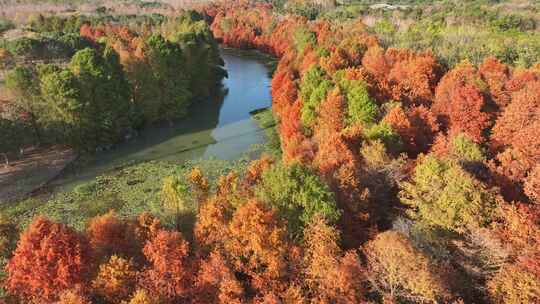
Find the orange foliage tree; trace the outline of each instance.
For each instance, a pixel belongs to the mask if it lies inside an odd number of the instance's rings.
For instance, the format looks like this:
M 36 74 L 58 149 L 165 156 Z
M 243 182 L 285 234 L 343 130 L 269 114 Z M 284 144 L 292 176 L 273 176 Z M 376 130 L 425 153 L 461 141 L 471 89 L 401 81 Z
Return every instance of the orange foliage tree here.
M 494 103 L 501 109 L 505 107 L 510 101 L 510 93 L 506 85 L 509 80 L 511 76 L 509 67 L 494 58 L 490 57 L 485 59 L 483 63 L 479 66 L 478 71 L 483 81 L 488 85 L 490 93 Z
M 228 236 L 228 223 L 232 217 L 233 209 L 227 198 L 219 195 L 211 198 L 205 202 L 199 210 L 194 230 L 197 242 L 203 246 L 210 247 L 220 243 Z
M 339 132 L 343 129 L 345 125 L 344 121 L 345 117 L 346 109 L 345 110 L 346 104 L 345 99 L 341 93 L 339 88 L 336 88 L 330 92 L 325 100 L 321 104 L 319 110 L 319 118 L 318 120 L 319 128 L 316 129 L 316 136 L 320 138 L 326 137 L 335 132 Z
M 305 254 L 304 259 L 306 282 L 310 292 L 313 296 L 317 303 L 358 303 L 364 300 L 365 288 L 364 284 L 365 277 L 357 254 L 353 250 L 344 254 L 339 245 L 339 232 L 333 227 L 328 225 L 322 217 L 314 217 L 306 229 L 304 237 L 305 241 Z
M 188 258 L 189 244 L 183 238 L 180 232 L 161 230 L 153 238 L 148 241 L 143 250 L 144 254 L 152 266 L 142 272 L 139 284 L 147 290 L 153 298 L 157 298 L 167 303 L 175 303 L 189 296 L 190 280 L 192 273 Z
M 463 133 L 467 134 L 472 139 L 476 142 L 480 142 L 484 141 L 484 131 L 489 127 L 490 121 L 489 123 L 490 116 L 482 110 L 485 104 L 485 100 L 479 91 L 473 86 L 468 85 L 455 92 L 454 91 L 452 103 L 447 112 L 438 113 L 443 116 L 443 121 L 448 120 L 448 134 L 453 135 Z
M 193 168 L 189 173 L 187 177 L 189 181 L 193 195 L 197 203 L 200 204 L 206 200 L 208 196 L 209 188 L 209 183 L 207 178 L 203 175 L 202 171 L 198 168 Z
M 90 220 L 86 231 L 90 244 L 97 259 L 103 258 L 107 259 L 114 254 L 119 254 L 129 256 L 131 252 L 128 252 L 129 246 L 129 237 L 126 224 L 115 216 L 114 210 L 103 215 L 95 217 Z
M 435 136 L 439 130 L 439 126 L 433 113 L 425 106 L 414 107 L 406 110 L 399 106 L 391 109 L 384 118 L 384 121 L 391 125 L 393 130 L 395 130 L 401 137 L 405 150 L 409 155 L 414 157 L 420 153 L 426 153 L 434 140 Z
M 535 273 L 538 278 L 540 275 L 540 266 L 538 262 L 540 257 L 540 228 L 537 224 L 540 219 L 540 208 L 537 206 L 520 203 L 509 204 L 503 205 L 498 214 L 498 220 L 494 230 L 500 239 L 511 245 L 513 255 L 516 256 L 521 267 L 532 273 Z
M 540 162 L 540 132 L 538 132 L 540 125 L 540 81 L 536 81 L 526 84 L 519 92 L 515 92 L 509 105 L 505 107 L 495 124 L 491 138 L 491 143 L 494 150 L 503 151 L 497 155 L 495 164 L 492 164 L 492 168 L 501 188 L 508 199 L 518 199 L 522 197 L 521 194 L 524 180 L 532 169 Z
M 10 294 L 16 295 L 29 302 L 36 301 L 43 303 L 54 303 L 63 291 L 85 286 L 92 268 L 92 263 L 90 257 L 91 251 L 86 239 L 73 230 L 62 224 L 56 223 L 42 217 L 38 217 L 31 224 L 26 231 L 22 233 L 20 240 L 14 253 L 6 268 L 8 275 L 5 286 Z
M 284 115 L 282 116 L 280 126 L 280 135 L 283 152 L 283 160 L 289 163 L 294 161 L 298 161 L 302 163 L 310 163 L 314 156 L 314 152 L 315 148 L 312 141 L 308 137 L 303 134 L 301 122 L 300 118 L 301 114 L 302 102 L 297 101 L 287 108 Z
M 92 302 L 85 296 L 81 294 L 80 290 L 69 290 L 62 292 L 59 297 L 59 301 L 55 303 L 57 304 L 92 304 Z
M 368 80 L 376 90 L 373 95 L 381 102 L 383 102 L 390 98 L 408 105 L 430 105 L 433 99 L 436 85 L 440 78 L 441 74 L 441 68 L 431 53 L 418 54 L 406 49 L 389 49 L 385 51 L 382 47 L 375 45 L 368 49 L 362 60 L 362 64 L 366 71 L 371 76 Z
M 384 49 L 378 45 L 368 48 L 362 60 L 362 65 L 366 70 L 374 79 L 378 88 L 378 91 L 383 92 L 388 91 L 386 82 L 386 78 L 389 74 L 391 69 L 391 64 L 386 57 Z
M 503 266 L 487 284 L 490 297 L 493 303 L 536 303 L 540 301 L 540 280 L 532 274 L 518 266 L 510 264 Z
M 229 237 L 225 242 L 225 248 L 236 270 L 248 275 L 252 288 L 259 291 L 282 289 L 285 285 L 287 277 L 291 275 L 288 260 L 291 244 L 288 240 L 286 226 L 276 213 L 263 204 L 255 200 L 251 200 L 238 208 L 231 221 L 229 227 L 230 233 Z
M 388 85 L 391 89 L 391 95 L 394 100 L 400 101 L 407 105 L 430 105 L 434 96 L 435 87 L 440 77 L 440 67 L 431 53 L 419 54 L 411 53 L 404 57 L 406 58 L 401 58 L 395 62 L 387 77 Z
M 470 138 L 479 143 L 485 141 L 484 132 L 490 125 L 491 115 L 486 112 L 486 101 L 480 88 L 482 81 L 474 67 L 467 62 L 464 62 L 453 69 L 445 75 L 437 86 L 435 99 L 432 109 L 437 115 L 442 125 L 449 134 L 455 134 L 462 133 L 467 134 Z
M 493 129 L 492 142 L 496 149 L 501 146 L 513 146 L 520 145 L 516 148 L 522 149 L 526 151 L 531 139 L 536 139 L 532 135 L 537 134 L 532 128 L 540 119 L 540 81 L 536 81 L 527 84 L 525 87 L 514 95 L 509 105 L 505 107 L 501 115 L 497 120 Z M 539 151 L 534 149 L 531 154 Z M 535 149 L 534 144 L 531 148 Z M 521 141 L 524 137 L 525 141 Z M 537 143 L 533 141 L 532 143 Z
M 262 174 L 267 170 L 273 165 L 274 161 L 271 157 L 264 153 L 258 160 L 255 160 L 250 163 L 246 170 L 246 174 L 245 181 L 247 187 L 245 188 L 250 188 L 255 185 L 259 183 L 262 177 Z
M 529 174 L 529 175 L 525 181 L 524 188 L 525 194 L 529 197 L 532 202 L 536 204 L 540 204 L 540 165 L 536 165 L 536 166 Z
M 233 271 L 221 253 L 215 251 L 210 254 L 208 259 L 202 262 L 196 280 L 194 287 L 196 291 L 197 303 L 205 304 L 218 303 L 222 303 L 241 304 L 244 296 L 244 292 L 241 284 L 235 277 Z
M 138 289 L 133 295 L 128 304 L 159 304 L 158 300 L 157 300 L 149 295 L 144 289 Z
M 119 303 L 124 300 L 127 300 L 134 290 L 136 285 L 136 279 L 137 273 L 132 262 L 113 255 L 107 263 L 100 265 L 99 271 L 96 277 L 92 283 L 93 291 L 110 303 Z
M 297 91 L 297 87 L 294 80 L 294 72 L 291 68 L 284 64 L 280 64 L 277 70 L 272 79 L 271 91 L 272 97 L 272 108 L 274 113 L 279 117 L 283 116 L 284 110 L 294 103 L 296 101 L 298 92 Z

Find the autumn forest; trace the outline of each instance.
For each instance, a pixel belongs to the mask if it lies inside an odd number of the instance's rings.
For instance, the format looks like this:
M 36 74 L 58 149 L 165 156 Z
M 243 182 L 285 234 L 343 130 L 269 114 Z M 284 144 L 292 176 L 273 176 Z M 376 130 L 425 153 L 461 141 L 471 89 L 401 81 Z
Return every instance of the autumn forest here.
M 0 101 L 0 152 L 8 168 L 21 162 L 19 152 L 30 146 L 67 147 L 79 156 L 75 164 L 103 150 L 114 149 L 154 125 L 167 125 L 191 116 L 196 106 L 222 91 L 228 68 L 221 56 L 223 48 L 269 55 L 271 109 L 263 113 L 268 143 L 249 158 L 214 169 L 215 160 L 163 164 L 152 162 L 125 166 L 65 193 L 46 187 L 0 205 L 0 303 L 88 304 L 257 303 L 265 304 L 350 303 L 540 303 L 540 7 L 532 1 L 391 1 L 383 5 L 374 1 L 241 1 L 200 2 L 179 7 L 157 1 L 152 14 L 118 14 L 104 5 L 92 14 L 40 14 L 21 26 L 33 36 L 0 40 L 3 91 Z M 146 204 L 121 211 L 143 197 Z M 17 29 L 1 29 L 10 34 Z M 148 177 L 156 182 L 148 187 Z

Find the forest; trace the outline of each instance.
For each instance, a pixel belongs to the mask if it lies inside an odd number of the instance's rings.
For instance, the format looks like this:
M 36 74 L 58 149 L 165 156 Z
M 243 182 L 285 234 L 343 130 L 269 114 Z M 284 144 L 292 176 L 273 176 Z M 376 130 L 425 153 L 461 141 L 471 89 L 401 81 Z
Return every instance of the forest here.
M 13 66 L 5 77 L 5 85 L 11 100 L 0 123 L 3 127 L 0 153 L 7 154 L 31 143 L 45 144 L 65 144 L 82 149 L 102 149 L 130 137 L 146 125 L 185 117 L 192 102 L 208 96 L 212 90 L 218 89 L 222 78 L 226 76 L 216 43 L 206 23 L 198 13 L 189 12 L 174 18 L 142 20 L 147 27 L 159 22 L 162 32 L 147 31 L 138 33 L 125 26 L 117 25 L 108 20 L 94 20 L 78 17 L 63 19 L 54 16 L 37 18 L 29 25 L 39 35 L 33 39 L 25 37 L 5 42 L 6 64 Z
M 540 26 L 540 7 L 532 1 L 448 1 L 391 1 L 381 9 L 374 0 L 349 2 L 293 0 L 289 1 L 211 1 L 170 16 L 40 17 L 28 25 L 37 33 L 36 37 L 0 42 L 2 63 L 8 70 L 4 82 L 11 98 L 0 112 L 0 152 L 7 157 L 27 144 L 64 144 L 89 154 L 118 144 L 150 125 L 189 117 L 191 106 L 212 94 L 228 74 L 219 53 L 220 47 L 259 51 L 278 59 L 271 81 L 272 108 L 265 119 L 276 123 L 277 143 L 256 158 L 215 171 L 211 161 L 161 165 L 150 163 L 128 168 L 55 198 L 55 210 L 73 210 L 85 199 L 85 216 L 75 224 L 66 216 L 49 216 L 40 201 L 30 198 L 0 211 L 0 259 L 4 267 L 0 303 L 117 304 L 227 303 L 295 304 L 312 303 L 540 303 Z M 160 177 L 156 192 L 126 187 L 125 177 L 140 179 L 146 174 Z M 116 207 L 143 198 L 157 201 L 153 208 L 136 208 L 127 216 Z M 40 63 L 45 53 L 58 63 Z

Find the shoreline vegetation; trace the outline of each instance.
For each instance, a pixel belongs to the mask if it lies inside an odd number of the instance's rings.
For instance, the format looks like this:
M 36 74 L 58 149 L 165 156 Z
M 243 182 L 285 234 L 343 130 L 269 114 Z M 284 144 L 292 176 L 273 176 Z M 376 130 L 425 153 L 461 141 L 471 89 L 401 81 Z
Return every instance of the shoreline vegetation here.
M 0 195 L 0 203 L 5 204 L 11 204 L 18 201 L 35 198 L 42 201 L 48 200 L 50 196 L 59 191 L 65 191 L 63 185 L 70 182 L 72 178 L 79 180 L 78 174 L 83 173 L 92 167 L 94 162 L 104 155 L 103 153 L 113 152 L 127 143 L 120 143 L 116 146 L 111 148 L 112 151 L 103 151 L 99 153 L 91 153 L 85 152 L 65 158 L 58 158 L 54 160 L 40 160 L 40 150 L 31 152 L 26 151 L 26 157 L 20 161 L 25 164 L 24 167 L 16 162 L 5 168 L 6 172 L 20 172 L 11 176 L 6 173 L 2 175 L 4 191 L 7 191 L 5 195 Z M 244 153 L 248 155 L 258 155 L 260 150 L 273 154 L 279 153 L 279 139 L 274 128 L 276 124 L 272 116 L 270 108 L 266 107 L 249 112 L 251 117 L 259 127 L 261 131 L 266 133 L 266 137 L 270 139 L 269 143 L 252 146 L 251 151 Z M 114 172 L 123 170 L 127 167 L 139 165 L 149 160 L 123 161 L 105 169 L 98 175 L 107 174 L 114 174 Z M 197 142 L 193 145 L 189 145 L 179 150 L 171 151 L 178 154 L 201 149 L 209 145 L 218 144 L 213 137 L 211 142 Z M 156 133 L 161 129 L 171 128 L 171 123 L 163 122 L 144 130 L 146 137 L 154 128 Z M 248 59 L 253 56 L 252 51 L 235 51 L 234 55 L 243 58 L 247 55 Z M 24 175 L 28 176 L 34 172 L 38 172 L 44 175 L 49 170 L 47 177 L 36 176 L 32 181 L 28 178 L 20 177 Z M 262 57 L 257 53 L 256 58 L 266 64 L 270 59 L 266 56 Z M 130 139 L 130 144 L 136 144 L 140 139 L 138 135 Z M 11 185 L 8 181 L 17 182 L 29 182 L 23 185 Z M 52 165 L 51 169 L 47 169 L 42 165 Z M 212 107 L 217 107 L 210 101 L 206 101 Z M 66 155 L 58 150 L 57 156 Z M 83 180 L 93 179 L 95 177 L 89 176 Z M 51 149 L 43 147 L 43 152 Z M 71 156 L 74 152 L 71 148 L 69 153 Z M 227 141 L 226 137 L 219 141 Z M 191 107 L 198 107 L 197 103 Z M 172 124 L 177 125 L 178 121 Z
M 102 132 L 109 140 L 119 126 L 137 121 L 130 117 L 124 122 L 101 115 L 100 107 L 84 112 L 102 86 L 85 80 L 111 80 L 107 86 L 129 87 L 131 107 L 118 107 L 126 96 L 106 95 L 112 114 L 131 113 L 146 123 L 186 115 L 187 96 L 204 95 L 223 74 L 219 59 L 212 55 L 218 43 L 225 47 L 262 52 L 277 59 L 269 62 L 272 104 L 270 109 L 254 109 L 250 117 L 267 135 L 267 143 L 239 160 L 191 160 L 181 164 L 155 161 L 118 168 L 43 201 L 34 197 L 0 208 L 0 250 L 3 267 L 0 301 L 7 303 L 102 304 L 244 303 L 248 304 L 361 303 L 448 303 L 515 304 L 540 302 L 540 50 L 538 6 L 534 1 L 437 1 L 395 0 L 383 5 L 377 1 L 271 0 L 267 1 L 221 1 L 205 3 L 179 17 L 150 16 L 125 18 L 135 22 L 122 25 L 74 18 L 45 17 L 36 24 L 43 29 L 73 28 L 72 36 L 61 38 L 58 49 L 70 58 L 68 65 L 18 71 L 5 79 L 22 110 L 18 115 L 34 137 L 45 135 L 40 125 L 70 134 L 52 138 L 82 138 L 78 132 Z M 61 115 L 62 123 L 35 117 L 34 106 L 60 101 L 75 110 Z M 199 74 L 180 79 L 172 66 L 192 71 L 206 61 L 212 63 Z M 95 46 L 71 53 L 62 51 L 65 45 L 84 45 L 88 42 Z M 39 54 L 44 50 L 38 42 L 29 54 Z M 1 130 L 21 127 L 4 123 Z M 164 82 L 171 91 L 155 89 Z

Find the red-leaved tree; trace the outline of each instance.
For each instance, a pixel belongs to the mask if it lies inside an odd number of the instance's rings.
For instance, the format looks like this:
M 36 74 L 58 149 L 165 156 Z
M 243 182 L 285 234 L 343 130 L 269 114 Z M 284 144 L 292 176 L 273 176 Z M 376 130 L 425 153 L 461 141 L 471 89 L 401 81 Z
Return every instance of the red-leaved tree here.
M 234 273 L 221 253 L 215 251 L 210 254 L 208 259 L 202 262 L 197 277 L 195 285 L 196 295 L 196 302 L 202 304 L 222 303 L 223 304 L 229 303 L 234 304 L 238 304 L 242 303 L 244 292 L 241 284 L 234 275 Z
M 153 239 L 149 240 L 143 250 L 144 255 L 152 265 L 142 273 L 140 283 L 154 298 L 158 298 L 166 303 L 176 303 L 189 295 L 190 280 L 192 273 L 188 260 L 189 248 L 188 242 L 183 239 L 181 233 L 173 231 L 160 230 Z
M 432 109 L 439 119 L 443 127 L 451 135 L 462 133 L 466 134 L 474 141 L 479 143 L 485 141 L 484 132 L 490 125 L 490 121 L 491 115 L 486 112 L 486 101 L 483 94 L 478 86 L 482 82 L 474 67 L 467 62 L 463 62 L 445 75 L 437 87 L 435 99 Z
M 9 293 L 17 296 L 27 302 L 36 301 L 40 303 L 53 303 L 58 300 L 59 295 L 64 291 L 78 288 L 86 285 L 91 269 L 90 248 L 86 239 L 70 228 L 62 224 L 53 222 L 43 217 L 37 217 L 22 235 L 13 256 L 6 267 L 8 275 L 5 285 Z

